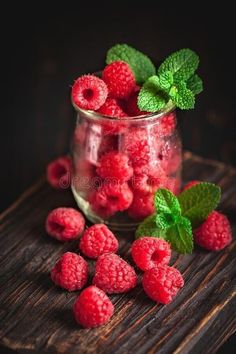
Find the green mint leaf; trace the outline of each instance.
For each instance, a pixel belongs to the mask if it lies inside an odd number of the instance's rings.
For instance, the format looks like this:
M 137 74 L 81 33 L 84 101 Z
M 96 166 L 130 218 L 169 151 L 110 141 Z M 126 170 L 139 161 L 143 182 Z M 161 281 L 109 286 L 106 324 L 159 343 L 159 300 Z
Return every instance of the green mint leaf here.
M 181 217 L 178 223 L 172 226 L 168 229 L 166 231 L 166 239 L 171 245 L 173 249 L 180 253 L 192 253 L 193 247 L 193 239 L 191 223 L 187 218 L 183 217 Z
M 183 81 L 185 81 L 189 79 L 194 73 L 198 66 L 199 62 L 199 58 L 197 54 L 193 51 L 189 49 L 182 49 L 176 52 L 175 52 L 166 58 L 163 63 L 159 66 L 158 73 L 159 75 L 165 73 L 163 72 L 169 71 L 173 74 L 174 80 L 174 82 Z
M 119 60 L 124 61 L 129 64 L 135 76 L 137 83 L 141 84 L 147 80 L 151 76 L 155 75 L 156 71 L 155 67 L 149 58 L 145 55 L 139 51 L 131 47 L 126 44 L 117 44 L 108 50 L 106 59 L 106 63 L 109 64 L 115 61 Z
M 159 76 L 159 84 L 160 88 L 167 92 L 169 92 L 169 90 L 173 84 L 174 80 L 173 75 L 171 72 L 172 71 L 168 71 L 161 73 Z
M 201 78 L 196 74 L 195 74 L 189 78 L 186 83 L 187 83 L 187 88 L 191 90 L 195 96 L 203 91 L 203 83 Z
M 195 228 L 199 226 L 216 207 L 220 200 L 221 192 L 220 187 L 214 184 L 205 182 L 202 182 L 182 192 L 178 197 L 182 212 L 182 215 L 189 219 L 192 223 L 192 227 Z
M 156 216 L 156 224 L 160 229 L 165 230 L 174 225 L 179 218 L 179 216 L 176 217 L 175 215 L 167 213 L 158 213 Z
M 194 108 L 195 100 L 195 98 L 193 92 L 189 89 L 187 87 L 186 83 L 182 81 L 173 85 L 169 92 L 170 97 L 177 107 L 181 109 L 190 109 Z
M 159 77 L 154 75 L 149 78 L 143 85 L 139 93 L 138 98 L 138 106 L 141 111 L 154 112 L 158 111 L 164 107 L 168 99 L 165 94 L 161 89 L 159 83 Z
M 144 236 L 148 236 L 160 238 L 165 238 L 165 232 L 156 226 L 156 214 L 152 214 L 154 215 L 149 216 L 140 224 L 136 230 L 135 235 L 136 238 L 140 238 Z
M 181 211 L 181 208 L 177 197 L 170 191 L 167 189 L 161 188 L 160 187 L 155 194 L 154 203 L 155 201 L 155 207 L 158 213 L 163 213 L 167 214 L 180 215 Z

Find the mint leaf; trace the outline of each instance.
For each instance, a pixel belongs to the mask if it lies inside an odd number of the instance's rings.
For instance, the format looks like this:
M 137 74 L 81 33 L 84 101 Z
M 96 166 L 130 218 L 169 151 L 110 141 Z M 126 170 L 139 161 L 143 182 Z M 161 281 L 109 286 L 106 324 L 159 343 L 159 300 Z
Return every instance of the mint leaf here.
M 158 73 L 159 75 L 165 73 L 163 72 L 169 71 L 173 74 L 174 80 L 174 82 L 183 81 L 185 81 L 189 79 L 194 73 L 198 66 L 199 62 L 199 58 L 197 54 L 193 51 L 189 49 L 182 49 L 176 52 L 175 52 L 166 58 L 163 63 L 159 66 Z
M 191 253 L 193 249 L 193 239 L 191 223 L 187 218 L 183 217 L 181 217 L 178 223 L 167 229 L 166 234 L 166 239 L 177 252 L 182 253 Z
M 141 111 L 154 112 L 158 111 L 164 107 L 168 99 L 164 93 L 161 89 L 159 85 L 159 79 L 158 77 L 154 75 L 149 78 L 143 85 L 139 93 L 138 98 L 138 106 Z
M 138 227 L 135 233 L 135 237 L 138 238 L 145 236 L 148 236 L 161 238 L 165 238 L 165 232 L 156 226 L 156 214 L 154 214 L 152 215 L 147 217 Z
M 221 191 L 219 187 L 211 183 L 202 182 L 182 192 L 178 197 L 182 212 L 182 215 L 189 219 L 191 222 L 194 229 L 201 224 L 207 217 L 216 207 L 220 200 Z
M 201 93 L 203 90 L 203 83 L 201 78 L 196 74 L 192 75 L 187 81 L 187 88 L 191 90 L 192 91 L 194 95 Z
M 139 51 L 131 47 L 126 44 L 117 44 L 108 50 L 106 59 L 106 63 L 109 64 L 115 61 L 119 60 L 124 61 L 129 64 L 135 76 L 137 83 L 141 84 L 147 80 L 150 76 L 155 75 L 156 71 L 155 67 L 149 58 L 145 55 Z
M 190 109 L 194 108 L 195 100 L 195 98 L 193 92 L 189 89 L 187 87 L 186 83 L 182 81 L 173 85 L 169 93 L 170 97 L 177 107 L 183 109 Z
M 176 222 L 179 218 L 179 216 L 176 217 L 175 215 L 167 213 L 158 213 L 156 216 L 156 224 L 160 229 L 164 230 L 170 227 L 176 223 Z
M 160 187 L 155 194 L 154 203 L 155 201 L 155 207 L 158 213 L 175 214 L 180 215 L 181 211 L 180 205 L 177 197 L 170 191 L 167 189 L 161 188 Z
M 171 87 L 172 86 L 174 81 L 173 74 L 172 75 L 171 71 L 167 71 L 162 73 L 159 75 L 159 84 L 160 88 L 167 92 L 168 92 Z

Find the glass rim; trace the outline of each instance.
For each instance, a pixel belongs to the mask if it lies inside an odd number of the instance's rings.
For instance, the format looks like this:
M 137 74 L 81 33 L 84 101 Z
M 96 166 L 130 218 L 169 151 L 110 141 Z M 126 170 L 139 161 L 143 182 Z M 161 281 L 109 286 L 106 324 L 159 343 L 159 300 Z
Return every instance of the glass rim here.
M 119 117 L 115 117 L 104 115 L 98 112 L 90 110 L 87 110 L 80 108 L 72 102 L 72 104 L 78 114 L 81 114 L 80 113 L 85 117 L 92 120 L 99 121 L 97 120 L 116 121 L 128 122 L 133 121 L 142 121 L 149 120 L 153 118 L 158 119 L 167 114 L 168 113 L 170 113 L 176 109 L 175 105 L 170 101 L 166 104 L 165 108 L 156 112 L 154 112 L 142 115 L 134 116 L 129 117 L 129 116 L 120 118 L 119 120 Z

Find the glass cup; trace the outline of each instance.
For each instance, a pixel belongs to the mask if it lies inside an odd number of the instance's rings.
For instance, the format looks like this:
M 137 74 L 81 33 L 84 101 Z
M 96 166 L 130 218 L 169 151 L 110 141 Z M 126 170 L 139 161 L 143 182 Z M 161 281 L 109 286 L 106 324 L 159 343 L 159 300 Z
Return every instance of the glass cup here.
M 73 164 L 72 189 L 76 202 L 87 218 L 94 223 L 104 223 L 113 229 L 120 230 L 134 229 L 142 220 L 154 212 L 154 194 L 158 188 L 167 188 L 175 194 L 179 192 L 181 181 L 182 149 L 177 127 L 176 111 L 172 108 L 161 112 L 135 117 L 116 118 L 104 116 L 96 112 L 77 109 L 77 120 L 73 138 L 72 148 Z

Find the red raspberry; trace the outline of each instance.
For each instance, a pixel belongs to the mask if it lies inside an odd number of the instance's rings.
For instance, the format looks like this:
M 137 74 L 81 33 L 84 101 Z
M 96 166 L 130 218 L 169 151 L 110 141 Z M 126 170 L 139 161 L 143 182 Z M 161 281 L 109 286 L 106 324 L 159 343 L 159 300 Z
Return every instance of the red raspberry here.
M 124 260 L 116 254 L 104 254 L 98 258 L 95 268 L 95 274 L 93 280 L 93 284 L 94 284 L 106 292 L 110 294 L 115 293 L 123 293 L 129 291 L 137 285 L 137 276 L 133 267 L 132 267 Z
M 102 114 L 107 116 L 120 118 L 127 117 L 127 114 L 124 112 L 117 99 L 111 98 L 108 97 L 103 105 L 99 108 L 98 113 Z
M 122 99 L 127 98 L 128 98 L 131 93 L 134 89 L 136 84 L 135 83 L 135 78 L 133 73 L 128 64 L 122 61 L 115 61 L 108 65 L 107 65 L 103 71 L 102 75 L 102 79 L 104 80 L 107 85 L 109 92 L 109 94 L 113 97 Z
M 155 211 L 154 204 L 154 194 L 152 193 L 144 193 L 146 194 L 134 192 L 136 193 L 134 193 L 133 201 L 131 205 L 128 210 L 128 215 L 132 218 L 136 220 L 141 220 L 150 215 Z
M 83 109 L 90 110 L 97 110 L 103 105 L 106 100 L 108 94 L 108 90 L 105 82 L 101 79 L 93 75 L 84 75 L 76 80 L 72 88 L 72 100 L 75 105 Z
M 153 155 L 155 155 L 155 136 L 150 136 L 147 130 L 143 128 L 136 128 L 132 127 L 124 136 L 123 139 L 122 144 L 124 151 L 129 157 L 133 165 L 134 169 L 140 166 L 146 165 L 150 162 L 153 163 Z
M 87 328 L 92 328 L 100 326 L 106 324 L 110 319 L 114 312 L 114 307 L 112 303 L 106 294 L 100 289 L 95 286 L 89 286 L 81 292 L 81 293 L 77 298 L 74 304 L 73 309 L 74 316 L 76 321 L 84 327 Z
M 167 266 L 160 265 L 145 272 L 143 276 L 142 283 L 145 292 L 151 299 L 155 301 L 163 304 L 167 304 L 171 302 L 178 292 L 180 288 L 182 288 L 184 284 L 183 278 L 180 272 L 176 268 Z
M 189 182 L 183 187 L 183 191 L 184 191 L 190 188 L 195 185 L 199 184 L 201 182 L 197 180 L 193 180 Z
M 154 134 L 158 135 L 160 137 L 166 137 L 172 135 L 176 127 L 176 118 L 175 113 L 170 113 L 160 118 L 160 121 L 154 127 Z
M 100 143 L 99 150 L 99 155 L 100 157 L 104 154 L 111 151 L 117 150 L 118 146 L 118 140 L 117 136 L 113 135 L 104 135 Z
M 105 178 L 112 178 L 118 181 L 127 181 L 132 177 L 133 173 L 133 169 L 130 165 L 129 162 L 129 158 L 125 154 L 115 151 L 111 151 L 102 156 L 99 162 L 99 166 L 97 169 L 97 173 L 100 177 Z
M 114 214 L 119 211 L 123 211 L 129 208 L 132 202 L 133 198 L 133 194 L 127 183 L 107 182 L 109 183 L 105 183 L 98 188 L 98 190 L 93 192 L 89 200 L 92 206 L 92 209 L 100 215 L 105 217 L 106 216 L 110 216 Z
M 73 240 L 79 237 L 83 230 L 84 230 L 85 222 L 84 218 L 80 212 L 72 208 L 59 207 L 51 211 L 47 217 L 46 222 L 46 230 L 49 235 L 61 241 L 68 241 Z
M 143 193 L 153 193 L 159 188 L 164 188 L 166 187 L 167 177 L 161 167 L 156 167 L 152 169 L 150 167 L 149 172 L 150 173 L 145 174 L 145 173 L 138 175 L 134 175 L 131 181 L 133 189 Z
M 137 266 L 142 270 L 146 271 L 150 269 L 159 265 L 166 265 L 169 263 L 171 256 L 171 249 L 169 243 L 164 240 L 159 238 L 149 237 L 143 237 L 134 241 L 132 245 L 131 250 L 132 257 Z
M 77 125 L 74 134 L 74 139 L 73 139 L 75 146 L 76 144 L 83 145 L 84 145 L 86 141 L 86 138 L 88 130 L 88 123 L 85 121 L 83 121 L 83 123 Z M 81 148 L 81 146 L 78 147 Z
M 67 290 L 72 291 L 78 290 L 82 288 L 86 283 L 88 279 L 88 273 L 89 269 L 87 263 L 81 256 L 71 252 L 65 252 L 60 258 L 55 265 L 51 271 L 51 278 L 54 283 L 59 286 Z
M 70 157 L 66 156 L 62 156 L 58 158 L 49 163 L 47 167 L 47 180 L 48 182 L 53 188 L 58 189 L 65 189 L 69 187 L 71 182 L 71 177 L 72 165 Z
M 106 225 L 102 224 L 95 224 L 87 229 L 82 236 L 80 242 L 79 247 L 83 254 L 88 257 L 94 259 L 98 258 L 101 254 L 108 253 L 117 252 L 118 248 L 118 241 L 114 234 L 110 231 Z
M 161 166 L 166 173 L 172 175 L 176 174 L 177 171 L 180 167 L 182 160 L 181 155 L 182 157 L 181 150 L 181 146 L 175 142 L 173 142 L 169 140 L 166 141 L 159 144 L 159 148 L 157 150 L 157 157 Z
M 134 116 L 144 115 L 149 114 L 149 113 L 145 111 L 141 111 L 138 107 L 137 103 L 137 99 L 138 97 L 139 91 L 138 91 L 131 93 L 131 94 L 127 101 L 125 108 L 128 115 L 133 117 Z
M 230 225 L 228 218 L 224 215 L 214 210 L 207 218 L 205 222 L 197 229 L 194 232 L 194 238 L 196 243 L 202 247 L 208 250 L 213 251 L 219 251 L 223 249 L 231 243 L 232 239 L 232 233 Z

